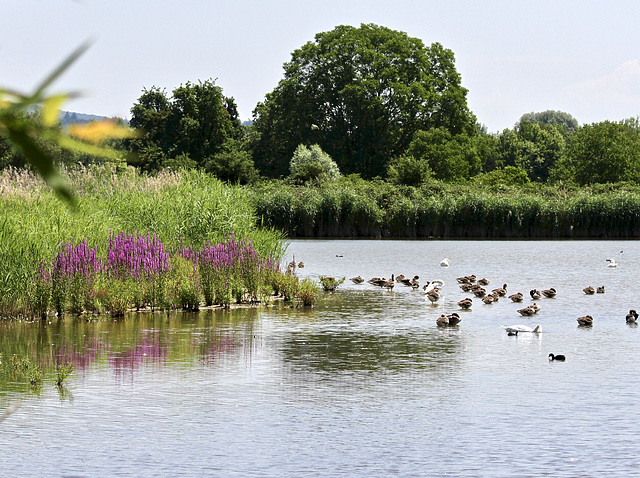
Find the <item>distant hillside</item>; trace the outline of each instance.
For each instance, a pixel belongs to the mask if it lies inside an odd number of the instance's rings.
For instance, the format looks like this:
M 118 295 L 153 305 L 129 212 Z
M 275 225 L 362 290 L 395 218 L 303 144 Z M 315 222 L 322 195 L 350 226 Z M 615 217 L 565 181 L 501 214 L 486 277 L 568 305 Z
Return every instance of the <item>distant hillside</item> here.
M 64 128 L 72 124 L 81 124 L 96 120 L 104 120 L 109 118 L 102 116 L 95 115 L 72 112 L 62 111 L 60 115 L 59 120 Z

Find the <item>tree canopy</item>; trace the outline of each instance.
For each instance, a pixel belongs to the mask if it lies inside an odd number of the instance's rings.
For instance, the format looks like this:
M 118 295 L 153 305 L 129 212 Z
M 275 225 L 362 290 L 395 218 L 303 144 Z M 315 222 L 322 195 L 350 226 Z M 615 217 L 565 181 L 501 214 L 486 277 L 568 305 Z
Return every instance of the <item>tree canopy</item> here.
M 627 121 L 618 123 L 607 121 L 582 126 L 572 137 L 567 147 L 566 159 L 558 165 L 562 170 L 560 176 L 567 176 L 582 185 L 596 183 L 612 183 L 620 181 L 640 181 L 640 136 L 637 129 Z
M 343 174 L 359 173 L 366 177 L 382 175 L 388 160 L 403 153 L 417 131 L 441 127 L 453 134 L 474 132 L 475 118 L 468 108 L 466 100 L 467 90 L 461 86 L 460 76 L 454 67 L 454 53 L 436 42 L 427 48 L 420 39 L 410 37 L 405 33 L 372 24 L 364 24 L 359 27 L 339 26 L 330 31 L 317 34 L 314 40 L 294 51 L 289 62 L 284 65 L 284 77 L 277 86 L 254 111 L 254 127 L 256 134 L 254 153 L 256 165 L 265 175 L 286 176 L 289 160 L 298 144 L 317 144 L 335 160 Z
M 578 122 L 570 113 L 553 110 L 547 110 L 542 112 L 532 112 L 523 114 L 516 125 L 516 127 L 526 122 L 531 123 L 538 123 L 563 127 L 565 133 L 573 133 L 578 127 Z
M 197 84 L 187 83 L 173 90 L 172 97 L 168 97 L 165 90 L 155 87 L 144 89 L 138 101 L 131 109 L 132 116 L 130 125 L 143 131 L 142 137 L 134 142 L 134 149 L 138 152 L 143 169 L 154 170 L 163 167 L 164 163 L 171 159 L 181 158 L 183 164 L 188 158 L 202 168 L 215 155 L 222 152 L 226 142 L 240 139 L 243 132 L 234 100 L 224 96 L 220 87 L 216 86 L 212 79 Z

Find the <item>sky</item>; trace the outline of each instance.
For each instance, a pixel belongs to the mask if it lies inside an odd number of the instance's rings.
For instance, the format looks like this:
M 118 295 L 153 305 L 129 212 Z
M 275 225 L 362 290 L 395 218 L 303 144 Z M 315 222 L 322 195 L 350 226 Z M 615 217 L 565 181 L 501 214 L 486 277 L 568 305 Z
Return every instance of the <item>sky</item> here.
M 493 133 L 512 127 L 524 113 L 557 110 L 568 112 L 582 124 L 608 120 L 615 121 L 640 115 L 640 4 L 636 1 L 508 0 L 397 0 L 332 0 L 318 1 L 290 0 L 1 0 L 0 13 L 0 87 L 28 93 L 71 52 L 89 39 L 92 45 L 53 86 L 50 93 L 78 91 L 83 94 L 62 106 L 65 111 L 130 118 L 130 109 L 146 88 L 157 86 L 169 92 L 188 81 L 214 79 L 225 95 L 235 98 L 242 120 L 250 119 L 254 108 L 283 78 L 283 65 L 294 50 L 313 40 L 316 33 L 332 30 L 335 26 L 372 23 L 404 32 L 429 44 L 436 42 L 453 51 L 471 111 Z

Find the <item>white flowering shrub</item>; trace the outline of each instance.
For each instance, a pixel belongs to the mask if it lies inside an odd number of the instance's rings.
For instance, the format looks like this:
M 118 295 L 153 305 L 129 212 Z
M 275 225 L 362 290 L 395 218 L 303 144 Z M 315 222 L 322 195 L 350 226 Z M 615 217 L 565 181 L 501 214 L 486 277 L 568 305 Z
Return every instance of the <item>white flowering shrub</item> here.
M 307 147 L 301 143 L 296 149 L 290 162 L 290 174 L 292 178 L 304 181 L 315 179 L 336 180 L 340 175 L 340 171 L 335 161 L 316 144 Z

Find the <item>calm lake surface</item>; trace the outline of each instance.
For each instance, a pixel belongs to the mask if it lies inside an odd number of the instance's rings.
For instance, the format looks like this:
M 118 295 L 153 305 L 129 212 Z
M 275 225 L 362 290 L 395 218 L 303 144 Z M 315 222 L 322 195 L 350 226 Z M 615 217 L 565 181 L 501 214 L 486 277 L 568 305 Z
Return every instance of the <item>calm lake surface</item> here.
M 123 321 L 85 322 L 70 318 L 49 323 L 0 322 L 0 416 L 9 405 L 21 406 L 0 424 L 0 476 L 50 476 L 73 477 L 116 476 L 298 476 L 619 477 L 640 476 L 640 382 L 638 329 L 624 323 L 628 309 L 640 309 L 640 293 L 635 279 L 640 268 L 640 241 L 441 241 L 295 240 L 289 244 L 287 260 L 305 261 L 299 277 L 345 276 L 347 280 L 334 294 L 324 294 L 313 309 L 277 307 L 185 314 L 133 314 Z M 523 292 L 527 306 L 529 289 L 557 288 L 557 298 L 537 300 L 542 310 L 530 319 L 515 312 L 523 306 L 505 298 L 489 306 L 475 299 L 472 310 L 459 312 L 456 302 L 465 297 L 454 278 L 471 274 L 490 279 L 489 290 L 507 284 L 508 293 Z M 366 284 L 356 286 L 347 279 L 359 274 L 366 278 L 395 274 L 445 280 L 444 296 L 436 306 L 426 301 L 424 294 L 399 284 L 391 292 Z M 12 354 L 31 358 L 45 369 L 44 384 L 38 390 L 8 372 Z M 52 365 L 73 360 L 77 369 L 63 390 L 53 385 Z M 508 336 L 500 325 L 541 325 L 543 333 Z M 457 328 L 437 328 L 436 317 L 458 311 L 463 319 Z M 575 318 L 588 314 L 595 318 L 592 328 L 579 327 Z M 584 295 L 583 287 L 605 285 L 606 294 Z M 566 354 L 566 362 L 548 362 L 548 353 Z M 616 259 L 618 268 L 608 268 L 606 258 Z M 444 257 L 450 258 L 450 268 L 438 266 Z

